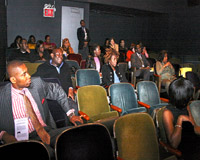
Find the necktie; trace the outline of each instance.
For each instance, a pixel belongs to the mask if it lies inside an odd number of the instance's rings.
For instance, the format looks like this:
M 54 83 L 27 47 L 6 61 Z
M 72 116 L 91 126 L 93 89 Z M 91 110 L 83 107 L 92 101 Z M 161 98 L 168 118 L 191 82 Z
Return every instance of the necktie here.
M 144 62 L 143 62 L 141 54 L 137 53 L 139 54 L 137 54 L 142 64 L 142 67 L 144 67 Z
M 47 143 L 45 144 L 50 144 L 50 135 L 46 132 L 44 128 L 39 121 L 34 111 L 30 101 L 28 97 L 24 94 L 23 93 L 24 99 L 24 101 L 27 112 L 36 131 L 39 137 L 41 138 L 42 142 Z

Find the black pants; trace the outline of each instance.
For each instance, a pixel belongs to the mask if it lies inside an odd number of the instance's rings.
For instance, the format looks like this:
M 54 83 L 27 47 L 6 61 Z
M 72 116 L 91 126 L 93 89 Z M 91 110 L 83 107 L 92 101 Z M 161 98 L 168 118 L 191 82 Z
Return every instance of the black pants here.
M 144 80 L 148 81 L 150 78 L 150 70 L 148 69 L 140 69 L 136 70 L 135 76 L 138 77 L 140 77 Z

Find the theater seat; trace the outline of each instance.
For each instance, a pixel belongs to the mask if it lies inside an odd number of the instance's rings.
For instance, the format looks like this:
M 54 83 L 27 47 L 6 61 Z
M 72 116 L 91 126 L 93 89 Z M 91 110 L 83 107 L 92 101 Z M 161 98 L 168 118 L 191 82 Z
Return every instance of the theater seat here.
M 146 113 L 131 113 L 133 114 L 129 114 L 122 116 L 115 121 L 114 126 L 114 134 L 117 142 L 118 152 L 118 159 L 123 160 L 158 160 L 160 159 L 159 146 L 157 139 L 156 131 L 154 123 L 152 118 Z M 177 157 L 171 155 L 165 159 L 171 160 L 169 159 L 173 160 Z
M 140 101 L 149 105 L 150 105 L 149 114 L 151 115 L 153 113 L 154 109 L 163 107 L 164 106 L 168 105 L 169 100 L 164 98 L 160 98 L 160 96 L 158 90 L 158 89 L 155 83 L 151 81 L 140 81 L 142 82 L 138 82 L 136 87 L 138 95 L 138 97 L 139 101 Z M 166 103 L 161 103 L 164 101 Z
M 147 112 L 147 108 L 143 107 L 139 107 L 138 105 L 137 96 L 132 85 L 128 83 L 118 83 L 114 84 L 113 83 L 110 87 L 109 85 L 109 90 L 108 88 L 111 104 L 117 106 L 122 109 L 122 111 L 121 115 L 123 115 L 131 113 L 143 112 Z
M 76 73 L 75 75 L 76 79 L 77 88 L 84 86 L 91 85 L 100 85 L 100 76 L 97 70 L 93 69 L 79 69 Z
M 25 141 L 19 141 L 2 145 L 0 147 L 0 158 L 3 159 L 13 159 L 28 160 L 26 159 L 33 160 L 50 160 L 50 155 L 47 149 L 47 148 L 42 142 L 33 140 L 29 140 Z
M 105 126 L 98 124 L 86 124 L 88 125 L 83 125 L 76 127 L 68 129 L 63 132 L 58 136 L 56 141 L 55 148 L 56 159 L 59 160 L 114 160 L 114 153 L 112 147 L 111 138 L 109 133 Z

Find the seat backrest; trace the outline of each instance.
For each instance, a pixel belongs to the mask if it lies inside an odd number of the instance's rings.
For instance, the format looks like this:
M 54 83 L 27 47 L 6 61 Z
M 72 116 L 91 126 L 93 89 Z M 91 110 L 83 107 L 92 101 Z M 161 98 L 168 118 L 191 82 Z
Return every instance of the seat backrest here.
M 180 72 L 181 65 L 180 64 L 172 63 L 172 65 L 174 68 L 176 77 L 178 77 Z
M 46 146 L 42 143 L 38 141 L 30 140 L 28 141 L 20 141 L 3 145 L 0 146 L 0 154 L 1 158 L 9 159 L 13 159 L 28 160 L 26 159 L 34 160 L 38 159 L 43 160 L 50 160 L 50 155 L 48 151 Z
M 86 60 L 81 60 L 80 67 L 81 69 L 85 69 L 86 67 Z
M 31 75 L 33 75 L 37 70 L 38 66 L 42 64 L 43 63 L 34 63 L 28 62 L 24 62 L 24 63 L 28 69 L 28 73 Z
M 156 133 L 155 126 L 153 121 L 151 117 L 146 113 L 131 113 L 133 114 L 128 114 L 121 117 L 116 120 L 114 124 L 114 135 L 117 141 L 117 145 L 118 149 L 119 157 L 123 159 L 124 160 L 132 160 L 130 159 L 138 160 L 142 160 L 146 159 L 151 160 L 158 160 L 159 158 L 159 151 Z
M 195 122 L 199 127 L 200 125 L 200 115 L 199 117 L 200 113 L 200 100 L 195 100 L 197 101 L 194 101 L 189 105 L 191 112 L 193 118 Z
M 79 67 L 82 59 L 82 55 L 80 54 L 69 54 L 67 57 L 68 60 L 74 60 L 78 62 L 79 65 Z
M 87 86 L 84 86 L 79 88 L 77 92 L 78 107 L 80 111 L 82 111 L 88 115 L 90 117 L 97 115 L 103 112 L 109 112 L 110 110 L 107 98 L 107 94 L 105 89 L 101 86 L 95 85 L 91 85 Z
M 100 77 L 98 71 L 93 69 L 81 69 L 77 70 L 77 71 L 75 75 L 76 79 L 76 82 L 77 86 L 82 87 L 82 86 L 93 85 L 100 85 Z
M 83 125 L 69 129 L 66 130 L 60 134 L 57 138 L 55 148 L 56 159 L 63 160 L 114 160 L 113 150 L 112 147 L 111 138 L 109 133 L 107 129 L 103 125 L 97 124 L 86 124 L 88 125 Z
M 154 58 L 147 58 L 148 61 L 150 65 L 150 67 L 154 67 L 152 66 L 156 63 L 156 59 Z
M 119 69 L 119 70 L 125 73 L 127 72 L 128 66 L 127 62 L 120 62 L 118 63 Z
M 155 83 L 151 81 L 142 81 L 137 83 L 136 88 L 138 93 L 138 97 L 139 101 L 146 103 L 150 105 L 160 104 L 159 103 L 161 102 L 160 99 L 159 93 L 157 87 Z
M 138 107 L 136 94 L 135 93 L 134 89 L 132 85 L 128 83 L 115 83 L 117 84 L 112 84 L 109 88 L 109 94 L 111 101 L 112 105 L 114 105 L 122 109 L 122 115 L 129 109 L 136 108 Z
M 191 71 L 190 72 L 186 72 L 186 77 L 191 83 L 192 81 L 192 83 L 194 86 L 197 92 L 198 89 L 200 89 L 200 80 L 197 74 Z
M 71 70 L 71 76 L 75 77 L 75 74 L 78 69 L 80 69 L 80 67 L 77 61 L 73 60 L 65 60 L 65 61 L 69 66 Z
M 154 111 L 155 113 L 155 121 L 158 134 L 158 137 L 162 142 L 167 143 L 168 143 L 167 140 L 166 132 L 164 127 L 163 120 L 163 113 L 166 107 L 161 107 L 163 108 L 158 108 Z

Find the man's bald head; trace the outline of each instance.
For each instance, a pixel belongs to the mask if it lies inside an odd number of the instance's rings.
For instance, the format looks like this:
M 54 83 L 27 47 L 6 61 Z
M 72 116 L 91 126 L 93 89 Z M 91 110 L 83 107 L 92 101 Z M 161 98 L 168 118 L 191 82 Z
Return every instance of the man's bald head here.
M 54 66 L 58 66 L 62 63 L 63 59 L 63 53 L 62 49 L 58 48 L 56 48 L 56 50 L 55 48 L 51 54 L 52 62 L 52 63 Z
M 7 66 L 7 72 L 9 77 L 11 77 L 15 75 L 18 67 L 24 64 L 23 62 L 18 60 L 14 60 L 14 61 L 9 62 Z
M 55 55 L 57 52 L 62 53 L 63 53 L 62 49 L 60 48 L 55 48 L 57 49 L 53 49 L 52 53 Z

